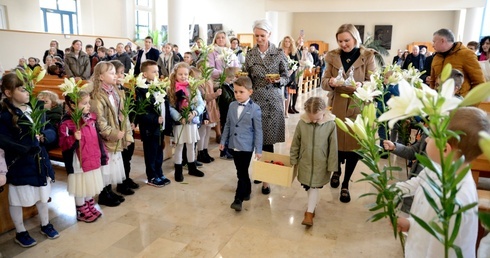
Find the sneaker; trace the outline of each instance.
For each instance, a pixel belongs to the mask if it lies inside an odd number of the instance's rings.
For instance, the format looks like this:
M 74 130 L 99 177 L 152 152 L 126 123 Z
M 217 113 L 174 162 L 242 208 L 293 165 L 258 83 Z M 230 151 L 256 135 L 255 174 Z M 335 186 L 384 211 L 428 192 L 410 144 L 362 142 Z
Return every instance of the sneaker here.
M 159 178 L 163 181 L 163 185 L 165 186 L 170 184 L 171 182 L 169 179 L 164 176 L 163 176 Z
M 157 187 L 159 188 L 164 186 L 164 181 L 160 178 L 156 177 L 150 180 L 148 180 L 147 184 L 152 186 Z
M 196 160 L 195 162 L 194 162 L 197 167 L 202 167 L 203 165 L 204 164 Z
M 56 231 L 51 223 L 49 223 L 45 226 L 41 226 L 41 234 L 45 235 L 48 239 L 55 239 L 59 237 L 59 233 Z
M 17 243 L 22 247 L 31 247 L 37 244 L 36 240 L 35 240 L 31 237 L 27 231 L 22 231 L 24 232 L 16 233 L 16 236 L 14 240 Z

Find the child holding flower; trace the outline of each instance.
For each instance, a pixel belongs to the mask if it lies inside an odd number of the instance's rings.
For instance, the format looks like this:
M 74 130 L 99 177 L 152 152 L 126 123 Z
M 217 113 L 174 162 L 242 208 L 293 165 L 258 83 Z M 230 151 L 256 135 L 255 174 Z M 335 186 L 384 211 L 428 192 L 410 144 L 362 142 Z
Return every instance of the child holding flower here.
M 158 87 L 164 87 L 155 85 L 153 81 L 158 80 L 158 63 L 152 60 L 147 60 L 141 64 L 141 72 L 143 77 L 147 81 L 142 85 L 137 85 L 136 92 L 137 103 L 144 106 L 144 113 L 137 115 L 137 121 L 139 125 L 141 138 L 143 145 L 147 179 L 147 184 L 156 187 L 162 187 L 171 183 L 171 181 L 163 175 L 162 165 L 163 163 L 164 135 L 165 128 L 168 132 L 171 126 L 168 100 L 160 99 L 164 96 Z
M 34 123 L 31 116 L 33 108 L 29 102 L 29 94 L 23 81 L 19 79 L 16 73 L 9 73 L 2 77 L 1 92 L 5 97 L 1 102 L 0 123 L 0 136 L 3 140 L 10 140 L 25 147 L 29 151 L 20 153 L 11 148 L 5 154 L 5 160 L 9 167 L 6 177 L 9 184 L 9 211 L 16 230 L 15 242 L 24 247 L 31 247 L 38 243 L 31 237 L 24 226 L 22 208 L 36 205 L 39 214 L 41 226 L 41 233 L 51 239 L 56 239 L 60 235 L 49 222 L 48 201 L 51 190 L 51 184 L 54 180 L 54 172 L 44 145 L 55 140 L 57 134 L 48 123 L 40 129 L 40 133 L 31 138 L 31 127 Z
M 457 109 L 449 121 L 448 129 L 457 132 L 461 132 L 459 141 L 454 137 L 450 138 L 445 145 L 444 154 L 444 160 L 452 152 L 454 162 L 463 155 L 465 159 L 462 169 L 481 154 L 482 150 L 478 144 L 478 134 L 482 131 L 490 134 L 490 122 L 486 114 L 483 110 L 473 107 L 463 107 Z M 413 177 L 409 181 L 397 183 L 396 186 L 407 196 L 414 196 L 413 206 L 410 213 L 428 223 L 438 217 L 425 197 L 426 194 L 430 196 L 440 205 L 438 197 L 429 184 L 432 180 L 436 185 L 441 183 L 436 174 L 427 168 L 424 168 L 417 177 Z M 397 223 L 399 231 L 408 232 L 405 250 L 405 257 L 444 257 L 444 245 L 442 244 L 411 218 L 406 219 L 399 217 Z M 478 224 L 477 208 L 476 206 L 462 213 L 459 232 L 453 244 L 460 247 L 463 257 L 475 257 L 475 248 Z M 458 191 L 456 197 L 460 207 L 479 202 L 476 187 L 471 172 L 468 172 L 458 184 Z M 426 150 L 427 156 L 437 165 L 441 164 L 441 158 L 434 139 L 428 136 Z M 451 251 L 450 257 L 455 257 L 455 253 Z
M 124 94 L 115 87 L 116 78 L 114 65 L 109 62 L 103 61 L 97 64 L 94 68 L 94 73 L 92 77 L 93 89 L 91 93 L 92 100 L 90 104 L 92 112 L 96 113 L 97 117 L 97 126 L 108 151 L 109 163 L 101 168 L 105 187 L 99 196 L 99 203 L 111 207 L 117 206 L 126 199 L 117 194 L 112 191 L 112 184 L 117 184 L 122 183 L 125 178 L 124 167 L 121 152 L 125 148 L 133 141 L 129 120 L 123 125 L 123 116 L 121 112 L 121 107 L 124 100 Z
M 170 103 L 170 114 L 175 123 L 173 131 L 174 137 L 176 144 L 174 157 L 175 171 L 175 181 L 182 182 L 184 178 L 182 172 L 182 155 L 183 145 L 186 143 L 189 174 L 198 177 L 203 177 L 204 173 L 197 169 L 195 162 L 196 157 L 195 154 L 194 145 L 199 139 L 197 124 L 199 123 L 199 116 L 203 113 L 205 106 L 204 102 L 198 89 L 198 85 L 189 83 L 189 77 L 190 67 L 187 63 L 181 62 L 176 65 L 170 77 L 170 86 L 168 92 Z
M 95 207 L 94 196 L 103 190 L 104 186 L 101 170 L 101 165 L 107 165 L 107 154 L 102 140 L 96 129 L 96 114 L 90 112 L 90 95 L 84 91 L 80 91 L 65 95 L 65 101 L 68 111 L 63 118 L 59 128 L 59 141 L 63 154 L 66 170 L 68 174 L 68 192 L 75 197 L 75 201 L 77 213 L 77 220 L 89 223 L 93 222 L 99 218 L 101 214 Z M 81 111 L 82 117 L 77 122 L 76 110 Z

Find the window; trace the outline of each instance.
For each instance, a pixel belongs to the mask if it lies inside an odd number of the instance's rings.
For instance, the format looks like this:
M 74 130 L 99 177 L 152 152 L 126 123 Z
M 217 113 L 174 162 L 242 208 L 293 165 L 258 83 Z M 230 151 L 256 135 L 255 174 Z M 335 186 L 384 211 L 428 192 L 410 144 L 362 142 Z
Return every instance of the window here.
M 41 14 L 43 18 L 44 24 L 44 32 L 66 34 L 78 34 L 78 17 L 77 0 L 40 0 Z
M 7 25 L 6 14 L 6 9 L 5 5 L 0 5 L 0 29 L 8 29 Z
M 152 3 L 151 5 L 152 0 L 135 0 L 136 4 L 135 13 L 135 28 L 136 32 L 135 35 L 136 39 L 142 39 L 148 35 L 150 35 L 149 34 L 151 30 L 151 23 Z

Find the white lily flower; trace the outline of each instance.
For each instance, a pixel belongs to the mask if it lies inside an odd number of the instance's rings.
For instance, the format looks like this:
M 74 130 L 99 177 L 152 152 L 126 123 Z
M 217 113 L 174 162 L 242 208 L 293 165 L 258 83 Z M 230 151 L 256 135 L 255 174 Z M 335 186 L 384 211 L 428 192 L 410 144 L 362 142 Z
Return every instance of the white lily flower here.
M 141 72 L 136 79 L 136 87 L 147 89 L 148 89 L 149 85 L 146 84 L 146 79 L 144 78 L 143 77 Z
M 416 116 L 422 114 L 422 110 L 423 106 L 422 102 L 417 97 L 415 92 L 415 88 L 409 84 L 406 80 L 401 80 L 399 86 L 400 96 L 393 96 L 387 101 L 387 105 L 391 108 L 387 112 L 383 113 L 378 119 L 379 122 L 388 121 L 389 128 L 393 128 L 394 124 L 398 121 L 409 117 Z
M 373 98 L 382 94 L 382 92 L 378 90 L 377 91 L 377 87 L 376 83 L 371 82 L 367 82 L 362 86 L 357 88 L 355 92 L 354 91 L 354 95 L 363 101 L 367 102 L 371 102 L 375 99 Z

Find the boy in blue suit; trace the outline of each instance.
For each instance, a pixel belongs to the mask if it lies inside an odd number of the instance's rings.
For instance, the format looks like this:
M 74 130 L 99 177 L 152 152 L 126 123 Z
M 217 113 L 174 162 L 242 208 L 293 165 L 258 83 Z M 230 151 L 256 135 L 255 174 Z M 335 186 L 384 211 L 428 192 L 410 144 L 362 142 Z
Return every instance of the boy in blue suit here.
M 226 141 L 228 144 L 228 148 L 233 151 L 233 155 L 234 161 L 237 171 L 238 182 L 234 201 L 230 206 L 237 211 L 241 211 L 242 207 L 242 202 L 250 199 L 251 187 L 251 182 L 249 176 L 248 170 L 254 149 L 256 154 L 256 158 L 260 159 L 262 152 L 263 137 L 261 115 L 261 108 L 249 98 L 253 92 L 251 79 L 247 77 L 239 77 L 234 83 L 234 93 L 236 100 L 230 104 L 224 129 L 221 139 L 220 150 L 224 150 Z

